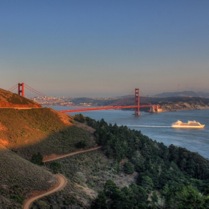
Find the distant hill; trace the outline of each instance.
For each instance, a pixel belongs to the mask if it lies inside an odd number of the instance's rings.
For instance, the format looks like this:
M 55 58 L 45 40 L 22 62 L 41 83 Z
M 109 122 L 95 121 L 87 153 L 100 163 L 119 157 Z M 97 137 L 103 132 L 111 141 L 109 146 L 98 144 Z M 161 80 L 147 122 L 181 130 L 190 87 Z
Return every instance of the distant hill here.
M 81 97 L 79 98 L 75 98 L 70 101 L 72 101 L 74 105 L 89 105 L 102 106 L 109 105 L 116 101 L 118 99 L 114 98 L 98 98 L 94 99 L 96 98 Z
M 161 106 L 162 111 L 170 111 L 185 110 L 204 109 L 208 109 L 209 107 L 209 95 L 207 98 L 207 94 L 200 94 L 193 92 L 173 92 L 169 93 L 164 93 L 151 97 L 140 97 L 140 102 L 142 105 L 145 104 L 157 104 Z M 106 100 L 104 99 L 82 98 L 78 98 L 75 100 L 72 101 L 77 105 L 102 106 L 109 105 L 113 106 L 128 105 L 134 105 L 135 103 L 135 97 L 132 95 L 128 95 L 126 96 L 120 97 L 113 99 Z M 149 111 L 150 108 L 143 108 L 142 111 Z
M 155 95 L 155 97 L 162 97 L 160 98 L 169 97 L 198 97 L 209 98 L 209 93 L 200 92 L 188 91 L 182 91 L 178 92 L 166 92 Z
M 143 104 L 157 104 L 161 106 L 162 111 L 170 111 L 185 110 L 204 109 L 208 109 L 209 107 L 209 94 L 205 93 L 200 93 L 189 91 L 186 91 L 182 92 L 170 92 L 159 94 L 155 96 L 149 97 L 143 97 L 145 96 L 140 97 L 140 103 Z M 111 105 L 134 105 L 135 101 L 135 100 L 134 96 L 126 96 L 119 98 L 112 103 Z M 143 108 L 142 111 L 149 111 L 149 108 Z
M 191 107 L 191 108 L 188 109 L 193 109 L 194 105 L 198 105 L 203 106 L 204 109 L 206 105 L 207 107 L 209 102 L 208 100 L 209 98 L 209 93 L 200 92 L 186 91 L 182 91 L 180 92 L 166 92 L 162 93 L 152 96 L 141 96 L 140 99 L 140 103 L 143 104 L 155 104 L 166 105 L 172 103 L 172 104 L 182 102 L 186 103 L 188 102 Z M 72 99 L 72 101 L 75 105 L 79 105 L 83 106 L 87 105 L 92 106 L 121 105 L 134 105 L 135 103 L 135 99 L 134 95 L 127 95 L 125 96 L 117 97 L 109 99 L 99 98 L 101 99 L 87 98 L 80 98 Z M 179 106 L 179 109 L 181 109 L 181 106 Z
M 33 102 L 15 94 L 2 90 L 1 101 L 12 106 L 0 109 L 0 209 L 21 209 L 24 200 L 29 196 L 43 192 L 55 185 L 56 181 L 54 173 L 61 173 L 68 179 L 68 183 L 63 190 L 38 200 L 32 205 L 30 209 L 59 208 L 89 208 L 93 209 L 102 208 L 136 208 L 171 208 L 171 203 L 175 203 L 173 209 L 180 208 L 186 202 L 186 208 L 191 208 L 193 203 L 201 204 L 201 208 L 207 208 L 209 195 L 208 185 L 209 173 L 209 161 L 197 154 L 171 144 L 169 148 L 162 144 L 152 140 L 145 136 L 139 131 L 131 130 L 126 127 L 108 124 L 104 120 L 96 121 L 80 114 L 72 117 L 48 108 L 27 108 L 17 109 L 12 105 L 33 105 Z M 98 146 L 102 148 L 89 153 L 85 153 L 57 160 L 53 162 L 42 163 L 43 158 L 65 154 L 87 149 Z M 132 98 L 123 97 L 120 101 L 129 102 Z M 164 99 L 156 98 L 160 101 Z M 177 98 L 173 98 L 174 103 Z M 202 103 L 201 99 L 198 104 Z

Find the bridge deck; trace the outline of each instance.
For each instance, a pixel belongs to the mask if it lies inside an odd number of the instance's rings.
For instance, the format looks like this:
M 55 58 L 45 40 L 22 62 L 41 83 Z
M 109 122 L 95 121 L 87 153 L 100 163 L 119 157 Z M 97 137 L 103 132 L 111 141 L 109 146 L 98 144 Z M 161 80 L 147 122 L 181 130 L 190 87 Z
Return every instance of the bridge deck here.
M 83 108 L 73 109 L 65 110 L 61 110 L 61 112 L 65 113 L 82 112 L 86 112 L 90 111 L 103 110 L 124 109 L 134 109 L 138 107 L 137 105 L 128 105 L 126 106 L 107 106 L 93 107 Z M 140 108 L 143 108 L 150 107 L 153 105 L 140 105 L 139 109 Z

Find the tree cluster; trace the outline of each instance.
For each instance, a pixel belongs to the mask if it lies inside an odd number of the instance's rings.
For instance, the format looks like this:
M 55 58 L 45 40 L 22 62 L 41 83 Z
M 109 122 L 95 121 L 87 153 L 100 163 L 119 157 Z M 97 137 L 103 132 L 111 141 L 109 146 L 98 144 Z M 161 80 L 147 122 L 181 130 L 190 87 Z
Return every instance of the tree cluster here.
M 138 173 L 137 183 L 125 188 L 118 188 L 113 182 L 109 181 L 106 184 L 103 190 L 99 194 L 97 198 L 92 205 L 92 208 L 176 208 L 209 208 L 209 188 L 208 184 L 209 174 L 209 161 L 200 156 L 199 154 L 191 152 L 185 149 L 171 145 L 167 147 L 162 143 L 156 142 L 145 136 L 139 131 L 129 129 L 125 126 L 120 126 L 108 124 L 103 120 L 97 121 L 89 118 L 85 118 L 84 122 L 91 126 L 95 129 L 95 136 L 99 145 L 101 145 L 106 156 L 120 162 L 125 159 L 127 161 L 124 165 L 124 172 L 131 175 L 134 171 Z

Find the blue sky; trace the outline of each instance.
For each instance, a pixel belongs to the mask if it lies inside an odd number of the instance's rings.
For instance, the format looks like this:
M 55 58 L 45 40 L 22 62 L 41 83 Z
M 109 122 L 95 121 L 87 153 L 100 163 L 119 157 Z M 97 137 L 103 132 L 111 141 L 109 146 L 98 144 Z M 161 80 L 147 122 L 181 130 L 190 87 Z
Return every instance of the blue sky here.
M 87 0 L 0 0 L 0 88 L 8 89 L 18 82 L 24 82 L 47 95 L 84 96 L 118 96 L 132 93 L 135 87 L 139 87 L 143 95 L 150 95 L 166 91 L 180 91 L 184 90 L 205 91 L 209 92 L 209 0 L 203 0 Z

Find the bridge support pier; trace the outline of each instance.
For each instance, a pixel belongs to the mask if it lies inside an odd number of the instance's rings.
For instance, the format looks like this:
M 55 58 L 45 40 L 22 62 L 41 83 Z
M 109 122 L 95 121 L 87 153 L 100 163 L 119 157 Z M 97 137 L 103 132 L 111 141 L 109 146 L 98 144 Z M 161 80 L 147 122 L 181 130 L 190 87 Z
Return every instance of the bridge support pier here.
M 137 88 L 135 88 L 135 107 L 136 105 L 135 110 L 135 116 L 139 116 L 140 114 L 140 102 L 139 89 Z
M 24 83 L 18 83 L 18 95 L 19 95 L 23 97 L 25 96 L 25 87 Z

